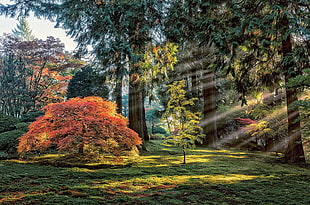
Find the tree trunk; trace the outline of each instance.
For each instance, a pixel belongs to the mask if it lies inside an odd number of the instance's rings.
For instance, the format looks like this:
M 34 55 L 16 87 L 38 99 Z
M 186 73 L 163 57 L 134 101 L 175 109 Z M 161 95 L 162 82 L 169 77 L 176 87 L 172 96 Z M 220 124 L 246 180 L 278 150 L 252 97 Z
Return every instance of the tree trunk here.
M 296 163 L 305 163 L 305 157 L 302 142 L 302 137 L 300 129 L 301 127 L 299 117 L 299 110 L 298 108 L 292 109 L 291 110 L 289 106 L 294 102 L 298 100 L 297 96 L 296 95 L 296 91 L 295 89 L 293 90 L 286 90 L 287 99 L 286 97 L 287 104 L 288 126 L 288 146 L 285 155 L 285 159 L 287 162 Z
M 205 70 L 202 78 L 203 88 L 203 97 L 204 101 L 203 110 L 203 119 L 201 122 L 201 126 L 202 126 L 205 137 L 203 141 L 203 145 L 209 147 L 216 148 L 217 144 L 217 140 L 216 119 L 216 112 L 215 93 L 215 89 L 214 72 L 209 70 Z
M 122 85 L 123 81 L 122 83 L 122 77 L 119 77 L 121 78 L 117 80 L 115 88 L 115 101 L 117 105 L 117 113 L 122 114 L 122 105 L 123 107 L 122 100 L 122 87 L 123 89 Z
M 299 108 L 290 109 L 290 105 L 294 102 L 298 100 L 296 95 L 297 91 L 294 89 L 286 89 L 287 114 L 288 116 L 288 146 L 285 155 L 285 161 L 292 163 L 305 163 L 305 159 L 300 130 L 301 127 L 299 119 Z M 282 41 L 282 52 L 284 61 L 283 66 L 283 70 L 285 74 L 285 80 L 287 83 L 289 79 L 296 77 L 296 72 L 294 72 L 294 63 L 290 60 L 290 56 L 292 51 L 292 46 L 291 37 L 289 34 L 286 39 Z M 283 36 L 289 28 L 289 22 L 287 16 L 284 16 L 280 23 L 284 26 L 284 30 L 282 34 Z
M 81 142 L 79 146 L 78 151 L 79 154 L 83 154 L 84 152 L 84 142 Z
M 196 69 L 192 69 L 190 75 L 191 75 L 192 89 L 192 96 L 190 97 L 198 97 L 199 95 L 199 87 L 198 72 Z
M 184 148 L 183 149 L 183 164 L 186 164 L 186 152 Z
M 129 127 L 138 133 L 140 137 L 144 140 L 149 140 L 149 136 L 147 130 L 145 115 L 144 102 L 143 86 L 141 86 L 141 84 L 139 80 L 130 80 L 129 95 Z

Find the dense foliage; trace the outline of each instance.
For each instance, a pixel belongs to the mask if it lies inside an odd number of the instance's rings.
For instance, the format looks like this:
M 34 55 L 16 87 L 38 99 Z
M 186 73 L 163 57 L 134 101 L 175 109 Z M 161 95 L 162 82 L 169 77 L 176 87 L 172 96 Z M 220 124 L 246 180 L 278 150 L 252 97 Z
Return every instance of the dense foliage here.
M 68 99 L 69 98 L 82 97 L 93 96 L 97 96 L 108 99 L 109 95 L 109 88 L 106 84 L 105 80 L 106 80 L 104 75 L 98 73 L 95 69 L 90 66 L 85 66 L 75 74 L 69 82 L 66 95 Z
M 37 110 L 49 103 L 62 101 L 65 97 L 65 93 L 68 83 L 71 78 L 71 70 L 82 66 L 83 62 L 77 60 L 70 55 L 65 53 L 63 43 L 51 36 L 44 40 L 35 39 L 30 41 L 23 41 L 11 35 L 5 35 L 0 38 L 0 48 L 2 51 L 0 55 L 0 87 L 1 91 L 0 96 L 1 100 L 0 105 L 0 111 L 3 113 L 18 117 L 32 110 Z
M 136 146 L 141 144 L 141 140 L 135 132 L 127 127 L 127 119 L 116 113 L 116 105 L 99 97 L 86 97 L 84 98 L 74 98 L 65 102 L 50 104 L 44 107 L 45 115 L 40 117 L 29 126 L 29 131 L 21 137 L 18 147 L 18 152 L 25 153 L 34 150 L 44 150 L 51 147 L 57 147 L 59 151 L 76 152 L 83 153 L 84 151 L 93 152 L 103 152 L 119 156 L 123 151 L 132 149 Z
M 122 98 L 124 86 L 128 87 L 129 126 L 138 133 L 141 138 L 148 140 L 148 136 L 145 119 L 144 101 L 147 94 L 154 84 L 159 83 L 168 76 L 172 76 L 175 80 L 186 79 L 187 90 L 191 92 L 190 97 L 198 97 L 200 101 L 198 106 L 191 108 L 204 114 L 201 123 L 205 135 L 204 144 L 217 145 L 224 137 L 217 134 L 216 121 L 216 103 L 215 94 L 221 90 L 214 81 L 217 70 L 231 76 L 229 80 L 234 84 L 228 98 L 221 96 L 220 101 L 227 105 L 232 105 L 238 98 L 242 101 L 241 105 L 247 105 L 247 96 L 254 94 L 258 102 L 266 89 L 277 91 L 281 83 L 287 84 L 285 92 L 287 108 L 287 149 L 285 153 L 285 159 L 289 162 L 305 162 L 302 141 L 302 131 L 307 134 L 309 103 L 307 99 L 299 101 L 297 94 L 299 87 L 289 85 L 294 81 L 302 80 L 302 74 L 307 72 L 306 68 L 309 68 L 309 6 L 307 0 L 292 1 L 281 0 L 269 1 L 247 0 L 220 1 L 196 0 L 146 0 L 129 1 L 125 0 L 115 1 L 86 1 L 66 0 L 57 2 L 50 0 L 43 1 L 33 0 L 16 0 L 8 6 L 0 5 L 0 13 L 10 17 L 28 15 L 32 11 L 38 17 L 44 17 L 55 20 L 58 26 L 62 26 L 78 43 L 78 55 L 88 53 L 89 44 L 95 49 L 91 52 L 108 72 L 113 85 L 115 101 L 119 107 L 118 113 L 122 113 Z M 262 120 L 260 125 L 266 128 L 269 136 L 273 128 L 271 123 L 263 123 L 263 119 L 269 111 L 262 108 L 262 113 L 252 111 L 252 117 L 256 120 Z M 173 69 L 177 59 L 172 54 L 176 54 L 175 42 L 180 47 L 178 69 Z M 254 131 L 249 134 L 261 137 L 260 133 Z M 162 101 L 168 102 L 167 94 Z M 299 86 L 309 87 L 307 83 Z
M 29 125 L 28 123 L 20 122 L 20 120 L 12 116 L 0 114 L 0 159 L 4 159 L 8 158 L 17 157 L 17 152 L 18 138 L 26 132 L 27 132 L 27 126 Z

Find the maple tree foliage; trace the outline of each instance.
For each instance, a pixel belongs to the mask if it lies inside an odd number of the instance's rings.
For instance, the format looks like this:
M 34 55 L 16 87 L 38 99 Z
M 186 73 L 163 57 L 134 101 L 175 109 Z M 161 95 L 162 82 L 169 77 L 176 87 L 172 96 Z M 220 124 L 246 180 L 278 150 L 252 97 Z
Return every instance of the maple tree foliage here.
M 0 58 L 7 58 L 7 56 L 12 56 L 17 59 L 20 59 L 20 64 L 23 64 L 22 70 L 25 74 L 15 81 L 25 81 L 24 90 L 22 96 L 25 103 L 20 106 L 23 114 L 31 110 L 39 109 L 48 104 L 63 101 L 66 94 L 66 90 L 70 79 L 72 78 L 71 73 L 72 69 L 83 67 L 84 62 L 76 59 L 71 55 L 64 51 L 64 45 L 60 40 L 50 36 L 45 40 L 36 39 L 29 41 L 23 41 L 9 34 L 6 34 L 2 37 L 0 37 L 0 47 L 1 53 Z M 19 98 L 21 95 L 13 96 L 9 96 L 11 101 L 17 101 L 10 98 Z M 9 87 L 3 87 L 2 89 L 8 91 Z M 0 75 L 3 68 L 0 63 Z M 16 64 L 14 61 L 12 64 Z
M 258 124 L 256 121 L 248 118 L 243 118 L 237 117 L 239 118 L 235 118 L 238 122 L 244 125 L 257 124 Z
M 255 136 L 259 137 L 272 130 L 269 127 L 269 122 L 262 120 L 258 122 L 254 120 L 246 118 L 242 118 L 238 117 L 240 118 L 236 118 L 237 121 L 242 124 L 246 126 L 245 127 L 241 127 L 241 129 L 246 131 L 248 133 L 252 135 L 250 136 Z
M 74 98 L 65 102 L 50 104 L 44 107 L 45 115 L 40 117 L 29 126 L 29 131 L 19 138 L 18 153 L 24 153 L 35 150 L 44 150 L 50 147 L 57 147 L 59 151 L 77 152 L 82 153 L 87 150 L 91 152 L 96 151 L 112 154 L 119 157 L 123 151 L 128 150 L 142 143 L 141 139 L 137 133 L 127 127 L 128 122 L 126 118 L 116 112 L 116 104 L 98 97 L 91 96 L 93 97 L 78 98 Z

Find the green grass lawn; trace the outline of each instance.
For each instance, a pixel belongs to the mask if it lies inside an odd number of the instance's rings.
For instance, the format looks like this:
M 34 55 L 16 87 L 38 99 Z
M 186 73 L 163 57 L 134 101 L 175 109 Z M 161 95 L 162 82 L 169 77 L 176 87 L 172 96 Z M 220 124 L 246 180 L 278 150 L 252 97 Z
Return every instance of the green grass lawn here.
M 154 142 L 148 145 L 149 151 L 140 156 L 130 157 L 123 162 L 131 164 L 123 167 L 118 166 L 98 169 L 97 166 L 85 168 L 69 167 L 71 168 L 42 165 L 32 162 L 13 160 L 0 161 L 0 204 L 71 204 L 76 205 L 81 204 L 85 205 L 98 204 L 217 204 L 277 204 L 298 204 L 305 205 L 310 204 L 310 169 L 276 162 L 276 157 L 261 153 L 251 153 L 235 150 L 213 150 L 202 148 L 197 148 L 189 152 L 187 159 L 188 164 L 182 164 L 182 152 L 172 147 L 162 146 Z

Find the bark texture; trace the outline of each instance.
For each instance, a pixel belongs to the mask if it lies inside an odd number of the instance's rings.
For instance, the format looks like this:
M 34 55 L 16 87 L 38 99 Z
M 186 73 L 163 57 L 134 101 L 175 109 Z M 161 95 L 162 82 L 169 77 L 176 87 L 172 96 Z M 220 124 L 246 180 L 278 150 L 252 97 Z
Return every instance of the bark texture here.
M 149 136 L 147 130 L 145 115 L 144 102 L 144 96 L 143 87 L 138 79 L 132 79 L 130 80 L 129 95 L 129 127 L 138 133 L 140 137 L 144 140 L 149 140 Z
M 205 70 L 203 76 L 202 80 L 203 86 L 203 96 L 204 100 L 203 109 L 203 119 L 201 123 L 204 133 L 206 136 L 203 142 L 203 145 L 206 146 L 214 148 L 216 147 L 217 137 L 216 116 L 216 112 L 215 93 L 215 89 L 214 72 L 210 70 Z
M 290 109 L 290 105 L 294 102 L 298 100 L 297 95 L 296 97 L 297 91 L 294 89 L 286 89 L 287 114 L 288 116 L 288 146 L 285 155 L 285 161 L 292 163 L 305 163 L 305 159 L 303 147 L 302 142 L 302 137 L 300 129 L 301 127 L 299 119 L 299 108 Z M 287 38 L 282 41 L 282 53 L 284 61 L 283 66 L 283 70 L 285 74 L 285 80 L 287 83 L 289 79 L 296 77 L 296 72 L 294 72 L 294 65 L 291 60 L 289 60 L 293 48 L 290 35 L 288 35 Z M 284 29 L 283 34 L 289 29 L 289 22 L 287 16 L 284 16 L 281 21 L 281 25 L 284 25 Z

